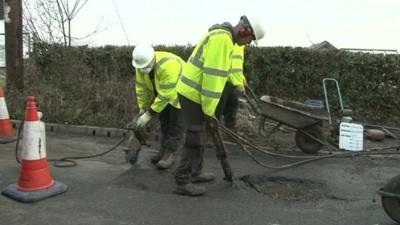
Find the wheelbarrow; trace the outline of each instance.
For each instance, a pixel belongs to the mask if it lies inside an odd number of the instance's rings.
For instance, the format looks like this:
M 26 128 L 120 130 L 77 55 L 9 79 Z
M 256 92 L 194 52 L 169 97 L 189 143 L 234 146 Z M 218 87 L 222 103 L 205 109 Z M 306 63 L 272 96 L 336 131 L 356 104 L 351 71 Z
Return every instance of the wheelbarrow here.
M 325 145 L 329 144 L 337 148 L 338 124 L 341 121 L 351 122 L 351 110 L 344 109 L 341 97 L 339 84 L 335 79 L 329 78 L 325 78 L 323 81 L 323 85 L 325 97 L 325 107 L 322 105 L 318 106 L 301 103 L 300 102 L 284 100 L 276 97 L 265 95 L 258 99 L 252 90 L 248 87 L 246 98 L 252 108 L 261 118 L 259 128 L 259 133 L 268 138 L 274 133 L 283 125 L 290 127 L 296 130 L 295 139 L 296 144 L 304 153 L 316 153 Z M 332 108 L 330 104 L 330 100 L 326 86 L 329 82 L 333 82 L 336 88 L 340 109 L 337 115 L 341 115 L 342 119 L 338 121 L 332 115 Z M 270 119 L 274 121 L 279 122 L 268 132 L 264 127 L 266 119 Z

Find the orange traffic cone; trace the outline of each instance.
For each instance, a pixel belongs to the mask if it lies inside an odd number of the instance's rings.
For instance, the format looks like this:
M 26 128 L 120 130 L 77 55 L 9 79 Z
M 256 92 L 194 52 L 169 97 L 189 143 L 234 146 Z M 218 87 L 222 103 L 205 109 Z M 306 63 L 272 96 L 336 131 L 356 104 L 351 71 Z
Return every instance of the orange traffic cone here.
M 4 94 L 3 90 L 0 86 L 0 143 L 5 144 L 3 143 L 8 143 L 16 140 L 9 116 L 4 96 Z
M 20 175 L 18 183 L 10 185 L 3 191 L 3 194 L 9 197 L 22 202 L 33 202 L 58 194 L 65 192 L 67 190 L 67 186 L 60 182 L 54 181 L 51 176 L 48 166 L 46 152 L 46 145 L 44 124 L 39 119 L 34 96 L 29 96 L 26 109 L 25 121 L 23 127 L 22 152 L 22 158 Z

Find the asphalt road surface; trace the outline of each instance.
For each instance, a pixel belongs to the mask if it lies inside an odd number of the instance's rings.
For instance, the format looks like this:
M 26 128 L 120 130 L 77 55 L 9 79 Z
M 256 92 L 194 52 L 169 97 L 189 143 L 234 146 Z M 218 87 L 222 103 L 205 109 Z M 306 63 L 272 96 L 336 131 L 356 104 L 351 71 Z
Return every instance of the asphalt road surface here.
M 155 154 L 155 146 L 146 147 L 142 152 L 138 164 L 133 166 L 124 162 L 124 154 L 121 147 L 107 155 L 91 159 L 79 160 L 77 166 L 69 168 L 57 168 L 49 162 L 52 178 L 68 185 L 68 191 L 60 195 L 34 203 L 20 203 L 0 195 L 0 225 L 11 225 L 128 225 L 274 225 L 385 225 L 396 225 L 385 213 L 380 202 L 380 196 L 376 193 L 391 177 L 400 174 L 399 156 L 338 158 L 319 161 L 293 168 L 277 171 L 258 166 L 234 145 L 229 145 L 229 157 L 235 176 L 233 186 L 223 180 L 223 173 L 212 148 L 207 148 L 205 156 L 205 171 L 216 172 L 217 180 L 210 184 L 206 184 L 207 194 L 201 197 L 188 197 L 176 195 L 172 192 L 174 188 L 173 169 L 159 172 L 150 162 L 149 157 Z M 118 138 L 90 137 L 86 136 L 47 135 L 47 154 L 49 158 L 58 158 L 68 156 L 80 156 L 102 152 L 114 146 L 119 140 Z M 20 167 L 14 159 L 15 143 L 0 145 L 0 186 L 2 190 L 8 185 L 18 181 Z M 255 155 L 266 163 L 278 165 L 294 161 L 262 155 Z

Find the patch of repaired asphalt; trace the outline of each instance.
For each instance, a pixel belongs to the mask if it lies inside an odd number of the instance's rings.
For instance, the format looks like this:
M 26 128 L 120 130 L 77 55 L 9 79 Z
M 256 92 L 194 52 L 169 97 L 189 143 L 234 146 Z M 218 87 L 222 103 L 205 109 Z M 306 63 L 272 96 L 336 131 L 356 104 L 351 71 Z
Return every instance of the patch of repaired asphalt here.
M 277 176 L 250 175 L 246 175 L 239 178 L 239 180 L 245 184 L 245 187 L 252 189 L 259 193 L 271 198 L 290 201 L 300 201 L 304 202 L 311 201 L 317 201 L 325 196 L 326 188 L 325 184 L 316 182 L 311 180 L 296 178 L 292 178 Z

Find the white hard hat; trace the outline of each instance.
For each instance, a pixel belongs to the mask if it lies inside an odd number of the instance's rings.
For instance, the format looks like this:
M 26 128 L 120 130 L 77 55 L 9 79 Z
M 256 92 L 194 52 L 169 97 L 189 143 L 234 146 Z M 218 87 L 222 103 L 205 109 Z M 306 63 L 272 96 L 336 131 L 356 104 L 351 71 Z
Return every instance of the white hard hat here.
M 132 53 L 132 64 L 135 68 L 140 69 L 145 67 L 153 60 L 154 56 L 154 51 L 153 47 L 149 44 L 138 44 L 134 49 Z
M 255 38 L 256 41 L 262 39 L 264 37 L 265 33 L 265 29 L 262 23 L 258 18 L 254 17 L 251 17 L 247 16 L 246 17 L 253 31 Z

